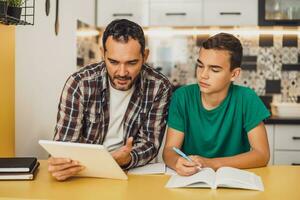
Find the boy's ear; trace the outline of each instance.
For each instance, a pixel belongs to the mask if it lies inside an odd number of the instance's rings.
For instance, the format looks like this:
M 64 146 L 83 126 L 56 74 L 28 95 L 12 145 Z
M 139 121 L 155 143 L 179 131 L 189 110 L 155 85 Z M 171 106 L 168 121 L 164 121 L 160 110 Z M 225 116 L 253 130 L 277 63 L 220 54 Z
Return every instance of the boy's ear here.
M 235 81 L 239 76 L 241 71 L 241 68 L 239 67 L 234 69 L 233 69 L 231 74 L 232 78 L 231 76 L 231 81 Z

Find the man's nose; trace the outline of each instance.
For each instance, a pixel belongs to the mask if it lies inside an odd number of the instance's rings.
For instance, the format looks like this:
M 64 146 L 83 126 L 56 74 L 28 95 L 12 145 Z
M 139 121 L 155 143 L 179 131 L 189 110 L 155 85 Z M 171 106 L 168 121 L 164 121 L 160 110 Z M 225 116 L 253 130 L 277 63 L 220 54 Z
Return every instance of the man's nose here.
M 119 68 L 119 72 L 118 70 L 119 74 L 117 75 L 122 76 L 126 76 L 127 74 L 127 69 L 125 65 L 126 64 L 121 64 Z

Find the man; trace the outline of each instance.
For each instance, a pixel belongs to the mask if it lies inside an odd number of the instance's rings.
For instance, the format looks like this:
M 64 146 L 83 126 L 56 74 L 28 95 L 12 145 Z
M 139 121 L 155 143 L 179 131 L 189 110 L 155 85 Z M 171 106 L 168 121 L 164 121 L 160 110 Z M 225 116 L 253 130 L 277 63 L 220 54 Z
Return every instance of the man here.
M 165 76 L 156 71 L 145 64 L 148 56 L 149 52 L 145 47 L 145 39 L 143 31 L 141 27 L 135 23 L 124 19 L 113 21 L 108 25 L 103 34 L 103 48 L 101 49 L 104 61 L 99 63 L 88 66 L 75 73 L 69 77 L 62 92 L 60 100 L 54 139 L 58 141 L 65 141 L 85 143 L 102 144 L 108 148 L 114 158 L 121 167 L 128 169 L 138 166 L 144 165 L 153 159 L 157 154 L 161 144 L 166 126 L 166 119 L 168 107 L 172 89 L 170 83 Z M 49 170 L 56 179 L 60 180 L 64 180 L 80 172 L 84 167 L 77 161 L 73 161 L 67 158 L 55 158 L 51 157 L 48 161 L 49 165 Z
M 167 136 L 163 156 L 164 160 L 168 166 L 176 170 L 178 174 L 186 176 L 196 173 L 200 167 L 210 167 L 216 170 L 223 166 L 228 166 L 238 168 L 249 168 L 265 166 L 268 162 L 269 158 L 269 149 L 268 142 L 263 120 L 270 116 L 269 112 L 254 91 L 245 87 L 234 85 L 232 82 L 237 78 L 241 71 L 242 49 L 240 41 L 232 35 L 224 33 L 220 33 L 206 40 L 200 50 L 197 62 L 197 76 L 198 84 L 191 85 L 178 89 L 172 97 L 169 111 Z M 183 158 L 176 154 L 172 149 L 174 147 L 181 148 L 184 153 L 188 155 L 192 161 Z

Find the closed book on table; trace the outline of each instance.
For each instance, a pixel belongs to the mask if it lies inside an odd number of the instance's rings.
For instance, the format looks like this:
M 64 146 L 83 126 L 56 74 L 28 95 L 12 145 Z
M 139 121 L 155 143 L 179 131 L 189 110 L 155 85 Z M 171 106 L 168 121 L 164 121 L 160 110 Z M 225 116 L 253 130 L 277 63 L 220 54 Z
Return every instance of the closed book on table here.
M 10 158 L 0 158 L 0 173 L 3 172 L 30 172 L 35 166 L 37 162 L 37 158 L 31 157 L 12 157 Z
M 0 180 L 30 180 L 34 179 L 34 177 L 39 165 L 39 162 L 36 162 L 32 169 L 28 172 L 0 172 Z

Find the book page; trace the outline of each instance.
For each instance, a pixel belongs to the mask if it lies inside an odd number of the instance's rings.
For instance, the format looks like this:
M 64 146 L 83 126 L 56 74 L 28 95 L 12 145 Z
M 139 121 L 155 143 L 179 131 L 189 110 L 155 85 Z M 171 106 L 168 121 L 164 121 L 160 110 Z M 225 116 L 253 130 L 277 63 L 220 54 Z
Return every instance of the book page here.
M 166 170 L 165 174 L 168 175 L 177 175 L 177 172 L 171 168 L 167 167 L 166 166 Z
M 247 189 L 258 190 L 263 191 L 264 189 L 263 184 L 259 176 L 258 176 L 251 172 L 230 167 L 223 167 L 219 169 L 218 169 L 216 173 L 216 185 L 219 187 L 227 187 L 236 188 Z
M 144 166 L 131 169 L 128 172 L 128 174 L 142 175 L 145 174 L 164 174 L 166 170 L 166 167 L 164 163 L 156 163 L 152 164 L 148 164 Z
M 166 185 L 167 188 L 187 187 L 214 187 L 215 179 L 215 173 L 213 169 L 209 168 L 203 168 L 202 170 L 195 174 L 191 176 L 185 176 L 175 175 L 171 176 L 171 177 Z

